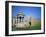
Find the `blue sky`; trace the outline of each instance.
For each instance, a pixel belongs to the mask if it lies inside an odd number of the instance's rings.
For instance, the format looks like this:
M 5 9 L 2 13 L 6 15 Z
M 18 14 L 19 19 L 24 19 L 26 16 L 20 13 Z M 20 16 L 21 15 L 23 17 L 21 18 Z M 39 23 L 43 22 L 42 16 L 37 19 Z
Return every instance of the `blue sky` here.
M 23 12 L 25 15 L 26 16 L 30 16 L 36 19 L 40 19 L 41 17 L 41 7 L 37 7 L 27 6 L 12 6 L 12 16 L 15 17 L 16 16 L 18 12 L 23 11 Z

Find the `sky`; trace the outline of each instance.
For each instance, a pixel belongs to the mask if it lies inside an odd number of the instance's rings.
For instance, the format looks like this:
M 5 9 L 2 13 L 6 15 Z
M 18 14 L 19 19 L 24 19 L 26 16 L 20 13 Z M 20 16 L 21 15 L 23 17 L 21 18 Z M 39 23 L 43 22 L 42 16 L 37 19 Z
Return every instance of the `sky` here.
M 25 15 L 26 16 L 30 16 L 36 19 L 40 19 L 41 17 L 41 7 L 37 7 L 27 6 L 12 6 L 12 16 L 15 17 L 16 16 L 18 12 L 22 11 Z

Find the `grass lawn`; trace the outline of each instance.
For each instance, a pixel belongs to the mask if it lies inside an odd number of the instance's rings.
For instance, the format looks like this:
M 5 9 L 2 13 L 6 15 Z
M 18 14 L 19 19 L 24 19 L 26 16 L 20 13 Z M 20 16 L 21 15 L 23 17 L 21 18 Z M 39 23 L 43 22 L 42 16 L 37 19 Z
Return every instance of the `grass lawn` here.
M 41 29 L 41 25 L 42 24 L 38 23 L 33 26 L 31 26 L 27 28 L 16 28 L 15 26 L 13 27 L 12 25 L 12 31 L 24 30 L 40 30 Z

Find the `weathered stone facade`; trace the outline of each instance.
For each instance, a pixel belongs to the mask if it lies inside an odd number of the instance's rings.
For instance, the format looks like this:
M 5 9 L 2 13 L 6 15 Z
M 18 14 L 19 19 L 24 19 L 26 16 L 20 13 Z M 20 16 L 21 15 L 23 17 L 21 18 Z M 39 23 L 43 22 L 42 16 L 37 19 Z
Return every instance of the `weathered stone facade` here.
M 19 12 L 16 17 L 13 18 L 13 25 L 14 25 L 19 28 L 23 28 L 31 26 L 31 17 L 26 17 L 23 12 Z M 30 21 L 30 25 L 29 23 Z

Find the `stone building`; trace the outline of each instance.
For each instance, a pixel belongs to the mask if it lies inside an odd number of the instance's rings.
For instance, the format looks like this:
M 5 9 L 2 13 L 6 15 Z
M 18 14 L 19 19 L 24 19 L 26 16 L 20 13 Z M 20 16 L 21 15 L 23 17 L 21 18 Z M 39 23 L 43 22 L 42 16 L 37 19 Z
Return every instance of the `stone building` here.
M 29 23 L 31 20 L 30 18 L 32 17 L 26 17 L 23 12 L 18 12 L 18 13 L 13 19 L 13 25 L 16 25 L 16 27 L 23 28 L 30 26 Z

